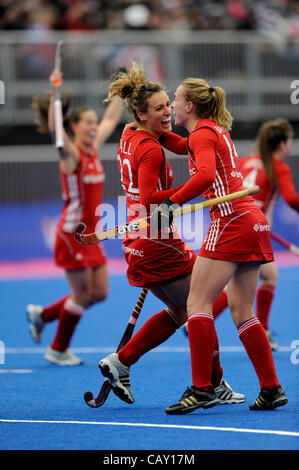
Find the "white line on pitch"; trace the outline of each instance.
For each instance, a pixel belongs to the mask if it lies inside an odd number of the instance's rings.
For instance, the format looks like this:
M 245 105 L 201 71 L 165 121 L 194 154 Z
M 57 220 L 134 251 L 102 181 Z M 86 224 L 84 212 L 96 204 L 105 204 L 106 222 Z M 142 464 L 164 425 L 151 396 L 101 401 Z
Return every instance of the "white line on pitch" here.
M 17 374 L 28 373 L 32 373 L 33 371 L 33 369 L 1 369 L 0 367 L 0 373 L 4 373 L 2 374 L 8 373 Z
M 245 433 L 262 434 L 270 434 L 275 435 L 295 437 L 299 437 L 299 432 L 288 431 L 278 430 L 271 430 L 240 428 L 225 427 L 203 426 L 176 425 L 166 424 L 137 423 L 107 422 L 78 421 L 63 421 L 41 420 L 24 420 L 0 419 L 0 422 L 7 423 L 20 423 L 43 424 L 68 424 L 72 425 L 76 424 L 80 425 L 91 425 L 114 426 L 140 427 L 159 428 L 177 429 L 196 430 L 216 431 L 233 432 Z
M 46 352 L 46 348 L 38 347 L 37 348 L 31 347 L 19 347 L 15 348 L 9 347 L 5 347 L 5 354 L 43 354 Z M 95 353 L 106 353 L 115 352 L 117 346 L 112 346 L 108 347 L 76 347 L 72 348 L 72 351 L 78 353 L 92 354 Z M 154 353 L 184 353 L 189 352 L 189 346 L 160 346 L 149 352 Z M 243 346 L 220 346 L 220 352 L 245 352 Z M 295 349 L 288 346 L 280 346 L 279 349 L 280 352 L 290 352 Z

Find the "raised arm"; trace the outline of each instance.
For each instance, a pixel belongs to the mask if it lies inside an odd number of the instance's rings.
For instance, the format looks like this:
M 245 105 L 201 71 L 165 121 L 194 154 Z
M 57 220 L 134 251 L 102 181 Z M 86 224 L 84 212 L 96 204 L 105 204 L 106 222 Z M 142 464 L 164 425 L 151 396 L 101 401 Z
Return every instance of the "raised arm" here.
M 73 144 L 64 128 L 63 130 L 64 147 L 58 150 L 59 155 L 60 159 L 60 166 L 63 171 L 68 174 L 73 173 L 76 169 L 78 164 L 79 158 L 78 152 L 76 148 Z M 54 143 L 56 139 L 55 129 L 54 106 L 54 101 L 55 97 L 53 84 L 56 80 L 60 80 L 62 83 L 62 79 L 63 73 L 57 70 L 53 70 L 51 74 L 49 79 L 53 88 L 48 111 L 48 127 L 52 137 Z
M 123 100 L 119 96 L 115 96 L 109 104 L 98 126 L 97 132 L 94 144 L 96 148 L 100 147 L 109 137 L 112 133 L 116 127 L 120 120 L 122 114 L 123 108 Z

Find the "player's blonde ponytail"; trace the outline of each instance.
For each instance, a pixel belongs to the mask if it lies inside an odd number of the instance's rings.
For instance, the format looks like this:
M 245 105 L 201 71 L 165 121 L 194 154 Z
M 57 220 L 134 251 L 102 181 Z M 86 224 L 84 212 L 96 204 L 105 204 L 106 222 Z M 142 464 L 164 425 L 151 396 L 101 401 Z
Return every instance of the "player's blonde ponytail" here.
M 216 122 L 217 125 L 226 130 L 231 130 L 233 118 L 226 107 L 226 95 L 223 89 L 217 86 L 211 87 L 205 80 L 196 78 L 187 78 L 181 83 L 185 90 L 185 100 L 193 103 L 195 108 L 196 115 L 201 119 L 209 118 Z

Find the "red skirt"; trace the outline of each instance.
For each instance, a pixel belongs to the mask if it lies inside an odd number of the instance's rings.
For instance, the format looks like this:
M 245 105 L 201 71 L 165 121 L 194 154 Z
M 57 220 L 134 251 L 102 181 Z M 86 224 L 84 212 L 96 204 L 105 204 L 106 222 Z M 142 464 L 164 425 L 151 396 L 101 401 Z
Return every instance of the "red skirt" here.
M 152 240 L 139 238 L 135 239 L 128 238 L 123 239 L 123 248 L 125 259 L 128 264 L 127 277 L 131 285 L 142 287 L 153 287 L 162 285 L 191 274 L 196 258 L 195 252 L 184 242 L 179 238 L 174 238 L 167 240 Z
M 54 253 L 55 261 L 56 265 L 65 269 L 75 270 L 78 269 L 84 269 L 90 267 L 99 267 L 106 264 L 106 259 L 104 251 L 100 243 L 95 244 L 88 246 L 81 245 L 77 242 L 75 240 L 72 233 L 65 232 L 58 229 L 56 233 L 56 237 Z
M 256 205 L 237 213 L 227 216 L 218 218 L 212 221 L 205 239 L 198 255 L 204 257 L 227 261 L 237 262 L 258 261 L 263 263 L 274 261 L 273 253 L 270 236 L 270 229 L 268 221 L 262 211 Z

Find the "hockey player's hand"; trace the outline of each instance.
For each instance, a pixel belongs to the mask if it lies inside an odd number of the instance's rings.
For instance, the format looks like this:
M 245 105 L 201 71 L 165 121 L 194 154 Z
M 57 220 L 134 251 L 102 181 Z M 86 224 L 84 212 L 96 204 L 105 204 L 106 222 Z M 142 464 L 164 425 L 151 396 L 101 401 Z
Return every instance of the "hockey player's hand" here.
M 151 229 L 160 231 L 171 226 L 174 217 L 173 212 L 179 207 L 178 204 L 172 202 L 171 199 L 168 198 L 162 202 L 152 213 L 150 221 Z

